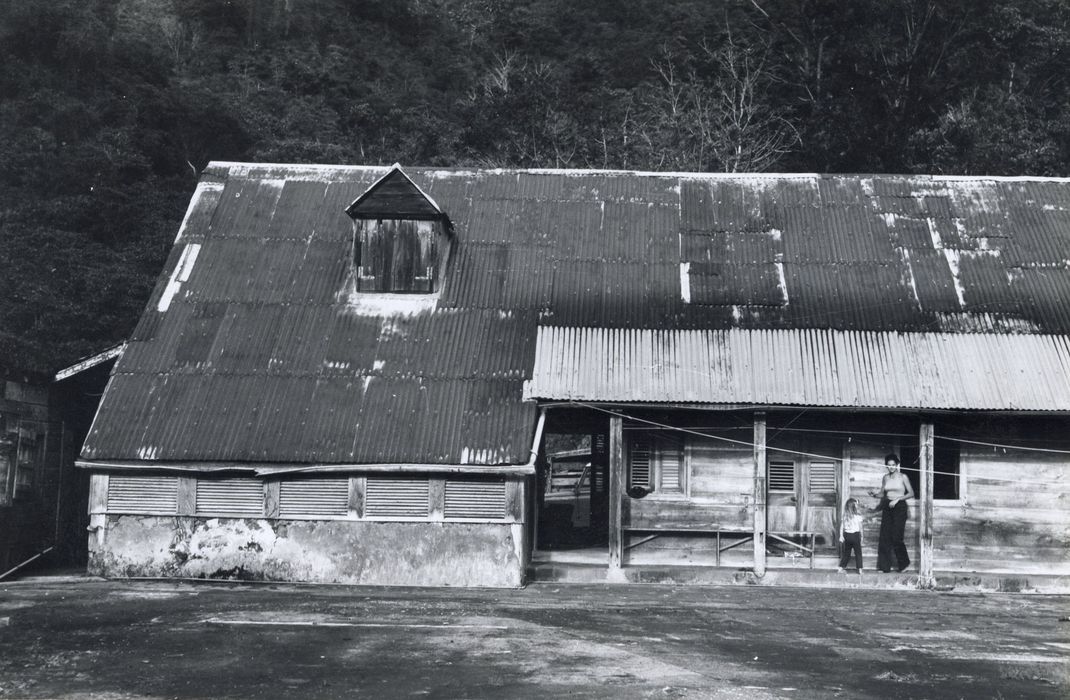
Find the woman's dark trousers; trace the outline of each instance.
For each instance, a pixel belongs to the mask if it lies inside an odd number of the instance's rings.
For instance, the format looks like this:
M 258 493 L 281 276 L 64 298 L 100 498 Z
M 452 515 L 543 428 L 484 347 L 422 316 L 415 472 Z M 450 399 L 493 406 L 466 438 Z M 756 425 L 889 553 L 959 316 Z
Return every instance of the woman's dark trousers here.
M 905 527 L 908 514 L 907 504 L 903 501 L 899 501 L 893 508 L 885 506 L 882 512 L 878 551 L 878 559 L 877 566 L 882 571 L 887 572 L 893 569 L 901 571 L 909 567 L 910 561 L 904 541 Z
M 856 568 L 860 571 L 862 570 L 861 532 L 845 532 L 843 535 L 844 540 L 842 544 L 842 554 L 839 565 L 840 568 L 846 568 L 850 558 L 852 551 L 854 552 Z

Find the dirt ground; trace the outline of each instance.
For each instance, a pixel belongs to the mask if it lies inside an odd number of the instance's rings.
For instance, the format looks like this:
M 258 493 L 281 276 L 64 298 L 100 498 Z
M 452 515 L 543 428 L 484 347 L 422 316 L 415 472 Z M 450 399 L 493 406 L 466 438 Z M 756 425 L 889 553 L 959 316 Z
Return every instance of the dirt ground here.
M 0 698 L 404 698 L 831 698 L 1070 698 L 1070 596 L 822 589 L 637 585 L 532 585 L 522 590 L 359 588 L 293 585 L 110 581 L 42 577 L 0 583 Z

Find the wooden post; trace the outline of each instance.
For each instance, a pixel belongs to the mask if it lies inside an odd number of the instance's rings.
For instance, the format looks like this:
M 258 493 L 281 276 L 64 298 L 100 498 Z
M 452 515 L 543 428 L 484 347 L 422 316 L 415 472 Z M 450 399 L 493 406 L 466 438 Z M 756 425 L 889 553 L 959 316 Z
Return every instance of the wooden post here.
M 177 515 L 192 515 L 196 514 L 197 487 L 197 477 L 191 477 L 181 476 L 177 478 Z
M 753 442 L 754 478 L 754 486 L 753 499 L 754 503 L 753 526 L 753 538 L 754 554 L 753 569 L 756 576 L 761 577 L 765 575 L 766 567 L 766 418 L 764 412 L 755 412 L 754 417 Z
M 621 569 L 623 554 L 622 519 L 622 508 L 624 477 L 623 422 L 621 416 L 610 416 L 609 439 L 608 541 L 609 545 L 609 565 L 611 569 Z
M 266 480 L 264 486 L 264 515 L 266 518 L 275 519 L 279 518 L 280 514 L 281 482 L 278 479 Z
M 433 477 L 429 479 L 429 519 L 433 521 L 444 521 L 445 488 L 445 479 Z
M 90 488 L 88 508 L 90 518 L 88 550 L 94 552 L 103 546 L 106 537 L 107 507 L 109 484 L 109 475 L 100 473 L 92 473 L 90 477 Z
M 920 506 L 918 510 L 918 524 L 920 543 L 919 577 L 923 584 L 931 584 L 933 580 L 933 499 L 934 471 L 933 463 L 934 449 L 934 427 L 932 422 L 923 420 L 920 425 L 919 438 L 919 490 Z

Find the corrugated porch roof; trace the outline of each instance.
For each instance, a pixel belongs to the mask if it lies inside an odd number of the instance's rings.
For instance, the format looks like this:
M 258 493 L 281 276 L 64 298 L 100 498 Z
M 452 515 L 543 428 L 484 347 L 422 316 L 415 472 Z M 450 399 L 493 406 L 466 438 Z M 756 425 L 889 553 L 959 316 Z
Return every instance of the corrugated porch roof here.
M 1070 411 L 1070 337 L 1064 335 L 907 333 L 821 330 L 672 330 L 542 327 L 538 329 L 533 377 L 525 386 L 525 399 L 637 402 L 813 406 L 818 407 L 887 408 L 926 410 Z

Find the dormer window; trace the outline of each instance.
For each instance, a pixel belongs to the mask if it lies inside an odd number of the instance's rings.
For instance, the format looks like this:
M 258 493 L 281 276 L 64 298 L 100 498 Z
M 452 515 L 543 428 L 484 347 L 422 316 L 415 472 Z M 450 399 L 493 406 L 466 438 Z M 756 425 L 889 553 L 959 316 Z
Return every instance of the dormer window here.
M 354 259 L 358 292 L 431 293 L 437 290 L 448 246 L 448 220 L 437 204 L 416 185 L 396 164 L 386 175 L 375 183 L 345 210 L 354 220 Z

